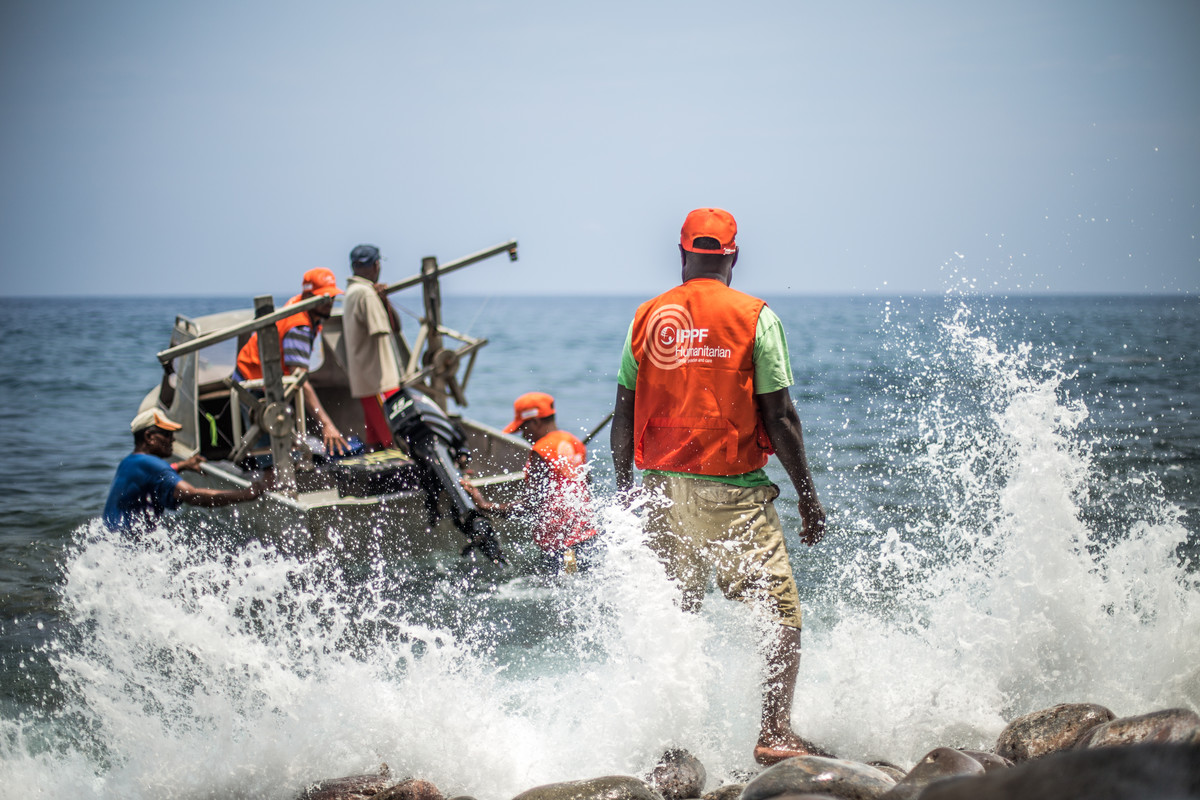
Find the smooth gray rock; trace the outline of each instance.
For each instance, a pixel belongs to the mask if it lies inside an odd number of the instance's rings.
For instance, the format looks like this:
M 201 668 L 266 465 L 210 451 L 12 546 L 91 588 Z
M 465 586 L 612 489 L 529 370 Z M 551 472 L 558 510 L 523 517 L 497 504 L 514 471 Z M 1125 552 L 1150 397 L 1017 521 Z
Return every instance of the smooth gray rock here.
M 991 772 L 996 770 L 1007 769 L 1013 766 L 1013 763 L 1008 759 L 991 752 L 969 749 L 959 748 L 959 752 L 966 754 L 981 764 L 986 772 Z
M 787 759 L 765 770 L 746 785 L 740 800 L 768 800 L 787 794 L 823 794 L 846 800 L 875 800 L 894 786 L 894 781 L 878 769 L 860 763 L 816 756 L 806 756 Z
M 373 800 L 444 800 L 444 797 L 434 784 L 424 780 L 409 778 L 374 795 Z
M 738 800 L 746 784 L 738 783 L 734 783 L 724 785 L 703 795 L 701 800 Z
M 1137 716 L 1119 718 L 1097 726 L 1086 733 L 1075 745 L 1077 749 L 1108 747 L 1147 743 L 1178 744 L 1186 743 L 1193 739 L 1200 728 L 1200 716 L 1188 709 L 1176 708 L 1163 710 Z
M 658 792 L 639 779 L 629 776 L 606 776 L 595 779 L 549 784 L 527 790 L 516 796 L 513 800 L 664 800 Z
M 983 766 L 972 757 L 951 748 L 936 748 L 920 759 L 901 781 L 881 796 L 881 800 L 915 800 L 925 788 L 934 782 L 951 777 L 967 775 L 982 775 L 985 771 Z
M 387 772 L 381 774 L 348 776 L 320 781 L 309 786 L 298 796 L 297 800 L 361 800 L 361 798 L 372 798 L 393 783 L 394 779 L 389 777 Z
M 705 768 L 697 758 L 685 749 L 673 748 L 664 752 L 648 777 L 647 782 L 661 793 L 665 800 L 686 800 L 690 798 L 698 798 L 703 790 L 707 776 Z
M 996 744 L 995 753 L 1016 763 L 1039 758 L 1049 753 L 1071 748 L 1091 728 L 1112 720 L 1115 716 L 1108 708 L 1093 704 L 1060 704 L 1050 708 L 1033 712 L 1011 721 L 1001 733 Z
M 1117 748 L 1075 750 L 1053 753 L 1039 759 L 977 777 L 953 778 L 930 785 L 920 796 L 920 800 L 1194 800 L 1200 796 L 1200 746 L 1148 744 Z
M 903 768 L 891 762 L 880 760 L 867 762 L 868 766 L 874 767 L 888 776 L 897 782 L 903 779 L 907 773 Z

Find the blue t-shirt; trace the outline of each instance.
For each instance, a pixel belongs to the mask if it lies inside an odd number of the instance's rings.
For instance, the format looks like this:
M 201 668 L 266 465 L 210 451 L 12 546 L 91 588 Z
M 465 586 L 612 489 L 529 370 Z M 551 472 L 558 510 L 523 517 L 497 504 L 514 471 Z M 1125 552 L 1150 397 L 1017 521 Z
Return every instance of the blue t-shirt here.
M 104 523 L 112 531 L 129 530 L 137 523 L 156 524 L 166 509 L 175 509 L 178 505 L 173 493 L 181 478 L 168 462 L 156 456 L 135 452 L 125 457 L 118 466 L 103 514 Z

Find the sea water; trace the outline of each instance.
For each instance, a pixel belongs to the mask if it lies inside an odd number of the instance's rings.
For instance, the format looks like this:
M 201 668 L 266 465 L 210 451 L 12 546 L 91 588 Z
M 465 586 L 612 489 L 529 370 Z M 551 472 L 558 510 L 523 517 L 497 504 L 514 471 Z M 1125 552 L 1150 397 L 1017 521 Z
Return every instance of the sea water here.
M 639 512 L 613 503 L 606 431 L 592 442 L 590 460 L 608 555 L 598 571 L 549 583 L 467 564 L 455 556 L 413 563 L 343 564 L 333 554 L 301 561 L 234 534 L 227 512 L 187 513 L 135 544 L 95 524 L 116 464 L 129 448 L 128 420 L 159 377 L 152 353 L 165 346 L 175 313 L 196 315 L 239 305 L 238 299 L 0 300 L 0 329 L 9 343 L 0 370 L 0 481 L 0 797 L 293 797 L 310 781 L 379 769 L 430 779 L 446 793 L 501 800 L 537 784 L 617 773 L 645 774 L 666 746 L 686 747 L 708 767 L 710 787 L 747 771 L 758 724 L 762 624 L 749 609 L 711 594 L 698 616 L 679 611 L 673 589 L 642 544 Z M 949 295 L 926 298 L 768 298 L 787 328 L 809 458 L 830 520 L 827 539 L 811 549 L 799 544 L 795 493 L 776 464 L 771 465 L 805 614 L 804 653 L 794 712 L 796 730 L 851 759 L 885 758 L 908 766 L 935 745 L 989 747 L 1008 719 L 1059 702 L 1098 702 L 1123 715 L 1176 706 L 1200 709 L 1200 423 L 1196 423 L 1200 304 L 1196 298 L 980 298 Z M 556 395 L 560 426 L 585 435 L 612 407 L 620 347 L 638 298 L 451 298 L 446 299 L 446 324 L 490 339 L 470 380 L 468 415 L 499 426 L 510 418 L 513 395 L 536 388 Z

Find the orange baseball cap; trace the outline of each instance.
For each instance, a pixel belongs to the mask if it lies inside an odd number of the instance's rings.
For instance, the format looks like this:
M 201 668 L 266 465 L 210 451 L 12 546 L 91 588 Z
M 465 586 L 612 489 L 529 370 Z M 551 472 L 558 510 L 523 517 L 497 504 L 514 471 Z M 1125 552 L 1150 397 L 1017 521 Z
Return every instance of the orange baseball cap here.
M 737 250 L 735 239 L 737 231 L 736 222 L 730 212 L 717 208 L 700 208 L 692 211 L 686 217 L 681 230 L 680 246 L 688 252 L 733 255 Z M 720 247 L 713 249 L 698 248 L 693 245 L 694 239 L 708 237 L 720 242 Z
M 157 409 L 149 409 L 138 414 L 131 422 L 130 426 L 132 434 L 154 427 L 169 431 L 181 430 L 182 425 L 171 420 Z
M 522 395 L 514 401 L 514 420 L 502 431 L 507 434 L 514 433 L 525 422 L 530 419 L 547 417 L 555 415 L 554 404 L 554 399 L 551 395 L 541 392 L 531 392 Z
M 331 297 L 342 294 L 342 290 L 337 287 L 335 274 L 328 268 L 319 267 L 311 269 L 304 274 L 302 287 L 304 295 L 325 295 Z

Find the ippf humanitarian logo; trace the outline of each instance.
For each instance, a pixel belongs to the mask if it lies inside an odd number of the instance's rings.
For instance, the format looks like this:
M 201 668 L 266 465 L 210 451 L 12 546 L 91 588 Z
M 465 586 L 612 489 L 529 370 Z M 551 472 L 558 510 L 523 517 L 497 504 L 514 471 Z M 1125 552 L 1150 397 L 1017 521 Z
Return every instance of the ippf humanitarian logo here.
M 708 328 L 696 328 L 686 307 L 671 303 L 656 310 L 648 321 L 645 352 L 655 366 L 661 369 L 674 369 L 687 362 L 697 360 L 711 361 L 715 357 L 728 357 L 730 351 L 724 348 L 707 346 L 705 342 L 709 334 Z

